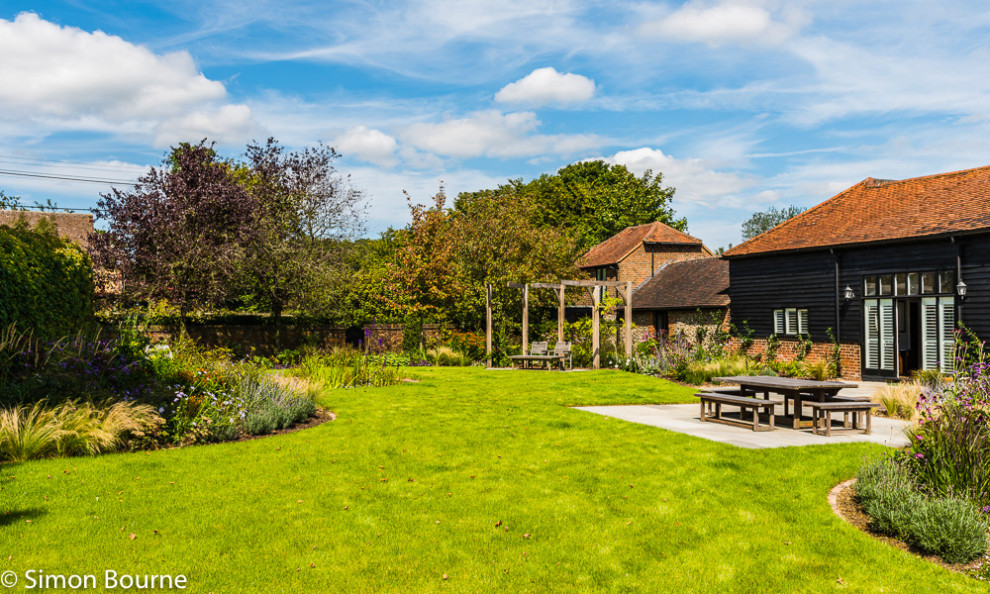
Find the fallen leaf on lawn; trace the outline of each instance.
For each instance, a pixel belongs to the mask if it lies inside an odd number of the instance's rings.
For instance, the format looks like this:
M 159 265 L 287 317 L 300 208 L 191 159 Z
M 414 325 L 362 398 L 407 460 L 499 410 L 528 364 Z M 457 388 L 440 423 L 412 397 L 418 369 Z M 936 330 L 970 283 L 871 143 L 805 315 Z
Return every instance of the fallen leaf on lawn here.
M 388 479 L 387 478 L 384 478 L 380 479 L 380 482 L 388 482 Z
M 442 522 L 439 520 L 438 520 L 434 523 L 439 524 Z
M 504 523 L 500 520 L 496 522 L 494 526 L 497 527 L 499 527 Z
M 414 479 L 413 478 L 409 478 L 408 481 L 409 482 L 414 482 Z
M 301 503 L 304 501 L 300 499 L 296 501 L 298 502 L 296 503 Z
M 626 522 L 627 527 L 628 526 L 631 525 L 632 521 L 628 521 L 630 522 Z
M 32 520 L 28 519 L 24 521 L 27 523 L 32 523 Z
M 528 533 L 523 535 L 523 538 L 529 539 L 531 536 L 532 535 L 528 534 Z
M 311 568 L 315 568 L 315 563 L 311 563 L 310 566 Z
M 137 535 L 133 533 L 129 533 L 129 539 L 134 540 L 137 538 Z
M 445 572 L 442 576 L 443 581 L 444 580 L 448 580 L 448 576 Z
M 634 488 L 634 485 L 633 484 L 629 484 L 630 489 L 631 488 Z
M 52 476 L 50 475 L 47 476 L 48 479 L 52 479 Z
M 840 577 L 837 579 L 837 583 L 841 585 L 843 585 L 845 584 L 844 580 Z
M 280 450 L 281 448 L 281 446 L 277 446 L 279 447 L 276 447 L 276 451 Z
M 343 506 L 345 507 L 342 509 L 347 510 L 349 509 L 349 506 Z

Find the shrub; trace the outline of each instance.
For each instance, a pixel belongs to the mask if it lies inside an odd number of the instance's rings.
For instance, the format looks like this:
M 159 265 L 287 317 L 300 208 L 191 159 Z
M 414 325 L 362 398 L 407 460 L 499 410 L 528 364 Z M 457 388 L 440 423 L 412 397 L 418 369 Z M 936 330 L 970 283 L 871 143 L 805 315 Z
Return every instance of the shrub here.
M 16 323 L 20 329 L 32 332 L 37 338 L 48 339 L 76 331 L 92 318 L 94 286 L 92 269 L 89 258 L 79 246 L 58 236 L 54 225 L 43 218 L 33 230 L 23 220 L 12 227 L 0 225 L 0 329 Z
M 825 361 L 821 361 L 815 363 L 805 362 L 803 368 L 803 375 L 808 378 L 819 381 L 823 381 L 830 378 L 832 368 L 831 364 Z
M 369 386 L 386 386 L 398 383 L 400 376 L 397 364 L 385 356 L 369 356 L 351 348 L 337 348 L 328 353 L 316 353 L 306 356 L 293 374 L 305 378 L 323 388 L 328 389 Z
M 126 402 L 119 402 L 102 405 L 70 402 L 55 406 L 42 402 L 0 410 L 0 459 L 16 462 L 53 456 L 92 455 L 126 449 L 132 440 L 155 439 L 164 422 L 150 406 Z
M 937 555 L 948 563 L 966 563 L 984 554 L 987 549 L 987 523 L 984 515 L 975 505 L 963 499 L 950 497 L 932 499 L 923 499 L 920 505 L 913 510 L 911 532 L 907 541 L 921 550 Z
M 976 364 L 941 391 L 926 390 L 918 397 L 918 427 L 912 432 L 910 465 L 916 480 L 927 492 L 941 496 L 955 495 L 967 498 L 981 507 L 990 504 L 990 375 L 986 364 Z
M 17 462 L 45 457 L 54 452 L 56 447 L 57 429 L 54 423 L 54 413 L 40 402 L 30 406 L 26 405 L 0 410 L 0 457 L 8 461 Z
M 949 496 L 930 498 L 920 491 L 907 466 L 892 457 L 882 457 L 865 462 L 860 469 L 854 489 L 858 500 L 871 520 L 871 527 L 878 532 L 898 538 L 926 553 L 934 554 L 951 563 L 965 563 L 983 554 L 987 551 L 987 521 L 979 509 L 972 503 L 960 498 Z
M 878 532 L 906 540 L 909 533 L 912 510 L 918 506 L 922 497 L 916 490 L 909 473 L 903 466 L 890 457 L 882 457 L 868 461 L 860 468 L 854 488 L 858 499 L 864 510 L 871 520 L 871 527 Z
M 683 369 L 678 371 L 676 379 L 696 385 L 710 382 L 713 377 L 751 374 L 751 370 L 748 359 L 744 356 L 733 356 L 707 361 L 688 361 Z
M 472 364 L 473 360 L 468 354 L 456 350 L 448 346 L 438 346 L 431 349 L 427 349 L 425 358 L 433 364 L 439 366 L 468 366 Z
M 872 400 L 883 405 L 889 417 L 913 421 L 917 419 L 917 405 L 922 389 L 920 384 L 912 382 L 910 383 L 888 384 L 872 395 Z

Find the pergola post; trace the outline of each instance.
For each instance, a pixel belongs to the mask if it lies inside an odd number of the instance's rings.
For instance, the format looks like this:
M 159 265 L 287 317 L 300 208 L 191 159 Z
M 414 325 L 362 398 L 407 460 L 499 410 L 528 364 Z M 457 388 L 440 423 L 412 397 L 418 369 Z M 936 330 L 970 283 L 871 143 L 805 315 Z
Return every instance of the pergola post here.
M 528 346 L 529 342 L 528 337 L 528 327 L 529 285 L 525 284 L 522 288 L 522 302 L 523 306 L 522 329 L 522 355 L 525 356 L 528 354 Z
M 557 291 L 558 297 L 558 344 L 564 341 L 565 306 L 565 285 L 562 283 Z
M 625 288 L 624 295 L 625 306 L 624 310 L 625 316 L 625 351 L 627 360 L 632 359 L 632 351 L 633 345 L 631 329 L 632 323 L 632 283 L 627 280 Z
M 601 299 L 601 293 L 602 287 L 596 286 L 592 288 L 593 307 L 592 328 L 593 369 L 600 370 L 600 314 L 599 310 Z
M 487 368 L 491 368 L 493 363 L 492 358 L 492 286 L 490 283 L 486 283 L 486 350 Z

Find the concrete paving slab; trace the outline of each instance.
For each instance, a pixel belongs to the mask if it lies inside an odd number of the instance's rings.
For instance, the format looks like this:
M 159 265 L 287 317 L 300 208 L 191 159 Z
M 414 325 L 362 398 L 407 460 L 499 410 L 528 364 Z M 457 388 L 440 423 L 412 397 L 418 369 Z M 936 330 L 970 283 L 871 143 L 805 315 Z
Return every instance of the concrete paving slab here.
M 637 405 L 574 407 L 580 410 L 642 424 L 653 426 L 744 448 L 757 449 L 796 446 L 837 444 L 857 442 L 871 442 L 897 448 L 907 446 L 909 441 L 904 431 L 911 423 L 880 417 L 872 417 L 872 434 L 854 433 L 841 433 L 830 436 L 814 435 L 811 429 L 796 430 L 790 427 L 782 427 L 779 421 L 775 431 L 755 432 L 746 428 L 700 421 L 700 403 L 677 405 Z M 841 427 L 841 414 L 838 425 L 833 418 L 833 427 Z M 782 415 L 782 405 L 776 413 Z M 736 418 L 730 412 L 727 417 Z

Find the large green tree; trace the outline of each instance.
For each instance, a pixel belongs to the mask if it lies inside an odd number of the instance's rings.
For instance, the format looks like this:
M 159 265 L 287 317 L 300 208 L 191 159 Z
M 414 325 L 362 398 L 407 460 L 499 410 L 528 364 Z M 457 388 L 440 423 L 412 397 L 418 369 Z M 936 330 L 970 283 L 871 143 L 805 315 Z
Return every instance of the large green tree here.
M 747 240 L 763 233 L 805 211 L 805 208 L 791 205 L 782 209 L 778 209 L 772 206 L 768 210 L 754 213 L 749 219 L 742 224 L 742 230 L 743 240 Z
M 242 291 L 252 303 L 270 312 L 278 327 L 283 313 L 290 306 L 326 314 L 339 305 L 345 294 L 344 287 L 350 276 L 345 265 L 346 252 L 352 238 L 361 231 L 363 223 L 363 194 L 351 187 L 348 178 L 335 170 L 334 162 L 339 156 L 331 147 L 320 145 L 299 151 L 287 151 L 272 137 L 265 144 L 252 143 L 247 148 L 247 162 L 242 166 L 240 180 L 258 202 L 254 233 L 247 247 L 242 265 Z
M 597 160 L 579 162 L 565 166 L 552 175 L 545 174 L 525 184 L 520 180 L 512 180 L 495 190 L 461 194 L 455 204 L 457 210 L 470 212 L 474 203 L 480 197 L 493 195 L 503 198 L 528 196 L 531 201 L 530 219 L 537 226 L 567 229 L 576 239 L 580 249 L 585 250 L 629 226 L 659 221 L 681 230 L 687 230 L 686 219 L 676 217 L 671 205 L 675 189 L 671 187 L 663 187 L 663 175 L 648 170 L 638 177 L 622 165 L 613 165 Z
M 470 205 L 462 202 L 463 209 L 448 209 L 442 188 L 429 206 L 409 203 L 413 222 L 398 234 L 394 256 L 384 268 L 382 279 L 366 278 L 369 283 L 378 282 L 378 298 L 393 317 L 415 316 L 449 322 L 463 329 L 481 329 L 484 323 L 485 309 L 485 283 L 495 286 L 497 305 L 508 307 L 519 304 L 519 291 L 506 288 L 507 282 L 528 282 L 573 277 L 579 273 L 573 265 L 579 249 L 571 236 L 558 228 L 533 224 L 535 204 L 528 194 L 516 194 L 510 187 L 488 193 L 474 193 Z

